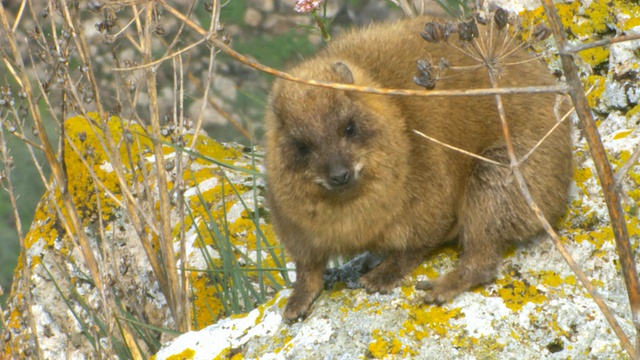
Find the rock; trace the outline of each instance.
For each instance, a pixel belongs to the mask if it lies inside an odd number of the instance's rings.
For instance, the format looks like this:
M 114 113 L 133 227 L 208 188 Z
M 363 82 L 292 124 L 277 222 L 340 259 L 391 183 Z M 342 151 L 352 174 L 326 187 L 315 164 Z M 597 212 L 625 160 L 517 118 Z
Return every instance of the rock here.
M 416 270 L 408 281 L 388 295 L 368 294 L 360 289 L 353 289 L 353 280 L 341 270 L 335 271 L 345 283 L 337 282 L 317 299 L 308 318 L 301 322 L 290 324 L 282 323 L 281 313 L 291 291 L 283 290 L 272 300 L 243 317 L 229 318 L 200 332 L 184 334 L 165 346 L 155 357 L 160 360 L 192 350 L 193 359 L 240 356 L 252 359 L 306 359 L 403 358 L 432 359 L 485 358 L 506 359 L 627 358 L 626 354 L 602 313 L 550 240 L 543 236 L 533 243 L 512 249 L 505 257 L 496 280 L 466 293 L 441 306 L 422 305 L 420 292 L 412 288 L 416 281 L 434 277 L 451 269 L 457 258 L 457 249 L 446 248 L 439 251 Z M 634 331 L 627 292 L 619 268 L 616 246 L 595 168 L 585 141 L 576 129 L 575 142 L 576 168 L 570 208 L 566 217 L 556 224 L 563 244 L 597 289 L 632 342 Z M 635 67 L 618 64 L 639 64 L 638 54 L 627 51 L 635 44 L 623 43 L 610 51 L 599 49 L 583 54 L 583 80 L 587 89 L 592 88 L 587 98 L 599 115 L 599 130 L 614 170 L 619 170 L 640 146 L 640 134 L 636 124 L 640 122 L 639 83 L 627 80 L 629 75 L 638 76 Z M 575 27 L 576 40 L 589 36 L 587 31 L 609 31 L 613 26 L 622 33 L 631 20 L 624 22 L 608 21 L 631 12 L 631 19 L 640 14 L 640 8 L 631 9 L 624 3 L 616 0 L 615 6 L 594 2 L 584 3 L 591 15 L 605 13 L 603 7 L 613 8 L 604 27 L 595 22 L 585 25 L 585 11 L 578 2 L 557 5 L 565 22 Z M 633 245 L 640 241 L 640 221 L 637 216 L 640 199 L 640 165 L 636 163 L 621 180 L 628 229 Z M 520 11 L 535 26 L 543 13 L 537 1 L 522 1 L 508 9 Z M 553 39 L 549 39 L 539 50 L 553 54 Z M 636 258 L 640 255 L 640 250 L 636 245 L 633 250 Z M 498 2 L 501 6 L 508 7 L 511 2 Z M 558 67 L 557 60 L 550 65 Z M 612 68 L 603 67 L 608 62 Z
M 292 28 L 298 25 L 310 25 L 312 21 L 311 17 L 306 15 L 289 15 L 289 16 L 277 14 L 272 14 L 267 16 L 263 23 L 262 27 L 271 34 L 275 35 L 279 35 L 290 32 Z
M 257 10 L 251 7 L 247 7 L 245 11 L 243 19 L 245 23 L 249 26 L 254 27 L 258 27 L 260 24 L 262 20 L 262 14 Z
M 37 358 L 29 323 L 29 309 L 34 317 L 42 357 L 49 359 L 92 358 L 116 358 L 128 354 L 123 347 L 125 341 L 136 341 L 144 358 L 158 350 L 155 344 L 172 339 L 170 333 L 146 329 L 141 334 L 127 324 L 129 320 L 158 328 L 173 329 L 175 324 L 166 300 L 128 212 L 120 204 L 124 199 L 112 165 L 103 148 L 104 134 L 87 119 L 79 116 L 65 120 L 65 132 L 73 142 L 65 144 L 65 161 L 69 179 L 68 188 L 78 209 L 104 284 L 105 297 L 96 289 L 78 243 L 64 229 L 67 215 L 60 215 L 55 208 L 64 208 L 58 193 L 44 195 L 26 239 L 27 263 L 19 263 L 5 315 L 8 323 L 2 334 L 2 348 L 9 358 Z M 185 255 L 191 305 L 185 313 L 194 329 L 200 329 L 224 317 L 228 305 L 215 278 L 225 283 L 230 281 L 228 272 L 222 271 L 231 263 L 240 261 L 245 270 L 253 269 L 259 254 L 263 266 L 284 267 L 279 262 L 282 255 L 270 227 L 252 215 L 264 212 L 261 192 L 264 182 L 261 175 L 262 165 L 252 166 L 255 156 L 241 146 L 220 144 L 204 136 L 198 136 L 194 151 L 213 160 L 191 157 L 167 145 L 163 146 L 172 200 L 170 212 L 175 254 L 181 254 L 180 233 L 184 232 Z M 106 125 L 120 148 L 127 180 L 140 209 L 139 216 L 156 222 L 146 225 L 145 236 L 158 246 L 158 195 L 151 140 L 141 134 L 151 131 L 113 116 Z M 265 293 L 259 290 L 245 300 L 238 294 L 240 309 L 250 310 L 260 297 L 271 297 L 284 281 L 278 274 L 265 271 Z M 170 143 L 189 142 L 194 134 L 168 125 L 162 129 L 168 136 L 162 140 Z M 230 232 L 233 251 L 222 252 L 217 232 Z M 29 289 L 34 302 L 30 309 L 25 301 L 24 287 Z M 95 184 L 82 160 L 86 161 L 104 189 Z M 245 289 L 252 288 L 251 278 L 246 278 Z M 178 255 L 175 260 L 178 268 L 184 267 Z M 24 278 L 25 265 L 31 276 Z M 182 166 L 186 168 L 179 176 L 177 169 Z M 177 188 L 180 180 L 183 184 L 178 195 Z M 213 278 L 207 271 L 218 271 Z M 261 231 L 256 231 L 256 220 Z
M 273 12 L 275 9 L 275 0 L 249 0 L 248 4 L 252 7 L 253 7 L 263 12 Z

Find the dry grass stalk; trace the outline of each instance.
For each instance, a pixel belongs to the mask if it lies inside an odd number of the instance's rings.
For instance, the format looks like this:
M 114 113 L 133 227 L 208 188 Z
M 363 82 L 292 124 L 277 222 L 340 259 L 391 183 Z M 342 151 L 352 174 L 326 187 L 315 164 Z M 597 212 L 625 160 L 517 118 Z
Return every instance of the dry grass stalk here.
M 0 125 L 0 161 L 2 162 L 4 170 L 0 172 L 0 187 L 8 193 L 15 221 L 15 225 L 20 245 L 20 253 L 22 264 L 28 264 L 23 228 L 19 214 L 17 200 L 11 176 L 11 173 L 14 167 L 13 160 L 5 139 L 4 127 Z M 26 311 L 30 329 L 33 334 L 37 334 L 37 323 L 32 311 L 33 297 L 30 288 L 29 282 L 23 281 L 21 290 L 24 294 Z M 34 344 L 35 352 L 41 359 L 43 354 L 37 336 L 34 336 Z M 22 266 L 22 276 L 27 279 L 31 277 L 31 270 L 29 266 Z M 4 310 L 0 307 L 0 318 L 3 328 L 7 328 L 8 325 L 4 316 Z M 4 293 L 0 287 L 0 296 Z
M 569 92 L 584 131 L 594 162 L 603 191 L 612 226 L 623 275 L 629 298 L 634 325 L 636 329 L 636 337 L 635 352 L 631 349 L 626 349 L 633 359 L 640 351 L 640 284 L 630 243 L 623 211 L 614 176 L 590 109 L 574 62 L 573 53 L 567 52 L 567 45 L 561 22 L 553 4 L 553 0 L 541 0 L 546 12 L 547 19 L 555 38 L 559 50 L 566 81 L 570 88 Z

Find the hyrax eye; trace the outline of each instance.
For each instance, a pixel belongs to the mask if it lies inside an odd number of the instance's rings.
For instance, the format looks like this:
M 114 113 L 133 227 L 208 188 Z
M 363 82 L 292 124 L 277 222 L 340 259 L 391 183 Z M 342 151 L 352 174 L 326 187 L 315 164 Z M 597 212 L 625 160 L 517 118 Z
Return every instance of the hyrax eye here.
M 355 136 L 357 133 L 357 128 L 354 120 L 349 120 L 349 121 L 345 127 L 344 131 L 345 135 L 345 136 L 349 138 Z
M 306 155 L 310 153 L 310 146 L 307 144 L 301 141 L 294 141 L 293 144 L 297 152 L 301 155 Z

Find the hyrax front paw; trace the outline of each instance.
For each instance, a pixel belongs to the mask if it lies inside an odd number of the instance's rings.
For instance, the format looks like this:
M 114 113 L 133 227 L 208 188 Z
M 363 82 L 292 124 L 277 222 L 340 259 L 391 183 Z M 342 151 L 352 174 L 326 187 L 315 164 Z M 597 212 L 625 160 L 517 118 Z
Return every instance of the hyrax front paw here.
M 306 318 L 306 317 L 309 312 L 310 307 L 316 297 L 317 297 L 318 293 L 314 294 L 304 293 L 294 291 L 290 297 L 283 313 L 283 318 L 289 322 L 292 322 Z

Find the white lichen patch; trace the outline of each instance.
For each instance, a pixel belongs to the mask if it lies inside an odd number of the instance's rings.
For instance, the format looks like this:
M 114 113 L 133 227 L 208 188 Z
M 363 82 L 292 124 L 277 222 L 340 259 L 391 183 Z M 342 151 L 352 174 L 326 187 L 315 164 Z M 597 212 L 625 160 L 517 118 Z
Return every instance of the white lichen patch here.
M 192 360 L 208 360 L 220 355 L 225 351 L 241 347 L 250 340 L 259 337 L 273 336 L 282 322 L 282 317 L 278 311 L 267 311 L 261 308 L 256 309 L 241 317 L 224 319 L 213 325 L 199 331 L 192 331 L 177 338 L 169 344 L 164 346 L 154 357 L 158 360 L 169 359 L 176 354 L 184 353 L 185 349 L 193 352 Z M 274 300 L 263 306 L 268 309 L 273 307 L 278 300 L 277 296 Z

